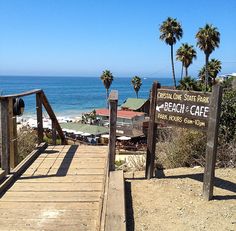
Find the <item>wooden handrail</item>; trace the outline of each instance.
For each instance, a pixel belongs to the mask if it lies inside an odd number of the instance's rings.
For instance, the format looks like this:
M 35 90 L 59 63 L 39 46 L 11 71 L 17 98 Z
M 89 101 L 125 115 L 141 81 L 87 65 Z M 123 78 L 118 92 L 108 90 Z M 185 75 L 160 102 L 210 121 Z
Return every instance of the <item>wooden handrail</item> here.
M 47 112 L 49 116 L 52 121 L 53 128 L 55 128 L 59 135 L 61 139 L 62 144 L 67 144 L 65 137 L 60 125 L 54 112 L 52 109 L 50 104 L 46 96 L 42 90 L 41 95 L 41 97 L 43 105 Z
M 19 97 L 27 96 L 35 94 L 36 96 L 36 106 L 38 137 L 38 144 L 42 143 L 43 139 L 43 131 L 42 108 L 42 104 L 47 112 L 51 120 L 53 125 L 52 130 L 54 133 L 54 138 L 53 142 L 56 143 L 56 131 L 61 139 L 61 144 L 67 144 L 67 141 L 62 130 L 55 114 L 46 96 L 43 91 L 44 90 L 38 89 L 33 90 L 24 92 L 16 94 L 6 95 L 0 96 L 0 146 L 1 164 L 3 171 L 4 169 L 7 175 L 10 171 L 10 167 L 13 168 L 18 164 L 17 157 L 18 159 L 16 144 L 17 146 L 16 122 L 16 118 L 13 114 L 13 99 Z
M 40 89 L 35 89 L 33 90 L 32 90 L 16 94 L 6 95 L 4 95 L 0 96 L 0 100 L 2 98 L 13 98 L 27 96 L 34 94 L 36 94 L 42 92 L 42 90 Z

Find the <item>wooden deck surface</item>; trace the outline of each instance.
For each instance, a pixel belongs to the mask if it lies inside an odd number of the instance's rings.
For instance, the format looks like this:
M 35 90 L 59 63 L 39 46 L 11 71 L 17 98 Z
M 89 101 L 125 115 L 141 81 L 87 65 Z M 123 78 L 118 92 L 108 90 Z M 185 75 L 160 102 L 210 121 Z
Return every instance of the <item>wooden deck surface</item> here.
M 107 168 L 107 147 L 67 145 L 61 145 L 59 146 L 49 146 L 44 153 L 41 154 L 25 172 L 2 197 L 0 200 L 0 230 L 66 230 L 70 231 L 77 230 L 99 230 L 99 226 L 100 222 Z

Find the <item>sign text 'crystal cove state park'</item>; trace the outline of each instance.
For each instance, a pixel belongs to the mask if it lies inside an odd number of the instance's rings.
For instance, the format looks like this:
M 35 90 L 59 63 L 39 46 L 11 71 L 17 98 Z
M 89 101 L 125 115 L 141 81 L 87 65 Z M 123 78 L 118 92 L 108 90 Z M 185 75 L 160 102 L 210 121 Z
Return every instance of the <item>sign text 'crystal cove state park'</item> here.
M 157 97 L 156 116 L 156 121 L 158 122 L 162 121 L 168 124 L 175 125 L 183 127 L 204 130 L 206 130 L 208 126 L 208 121 L 210 106 L 210 93 L 206 93 L 193 91 L 184 91 L 164 89 L 158 89 Z

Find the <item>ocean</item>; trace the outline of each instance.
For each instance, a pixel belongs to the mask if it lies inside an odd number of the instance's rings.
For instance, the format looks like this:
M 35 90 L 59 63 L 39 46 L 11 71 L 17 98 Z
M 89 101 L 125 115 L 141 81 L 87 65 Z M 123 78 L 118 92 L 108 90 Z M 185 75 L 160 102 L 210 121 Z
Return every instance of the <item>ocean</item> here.
M 83 112 L 89 112 L 97 108 L 106 108 L 106 92 L 102 82 L 99 77 L 46 77 L 26 76 L 28 77 L 20 76 L 0 76 L 0 95 L 13 94 L 34 89 L 43 89 L 53 109 L 57 116 L 72 117 L 80 116 Z M 119 98 L 119 105 L 123 103 L 128 98 L 135 98 L 136 96 L 131 83 L 131 78 L 120 77 L 114 77 L 114 80 L 109 90 L 118 90 Z M 153 81 L 157 80 L 164 86 L 168 86 L 172 85 L 172 78 L 142 78 L 142 85 L 139 92 L 139 98 L 148 98 Z M 35 105 L 35 95 L 29 96 L 23 98 L 25 102 L 25 109 L 24 116 L 33 116 L 36 114 Z

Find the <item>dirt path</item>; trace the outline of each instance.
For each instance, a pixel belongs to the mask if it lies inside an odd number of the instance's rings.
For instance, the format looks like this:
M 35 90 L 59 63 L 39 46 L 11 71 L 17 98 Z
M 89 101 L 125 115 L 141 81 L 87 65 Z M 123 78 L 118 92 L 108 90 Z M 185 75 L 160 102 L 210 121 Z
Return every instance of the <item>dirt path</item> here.
M 202 199 L 202 168 L 180 168 L 167 170 L 158 173 L 163 178 L 156 178 L 148 181 L 144 179 L 144 172 L 126 173 L 125 175 L 126 179 L 127 215 L 128 230 L 142 231 L 146 230 L 153 231 L 203 231 L 236 231 L 236 169 L 216 169 L 216 178 L 214 192 L 214 200 L 207 202 Z

